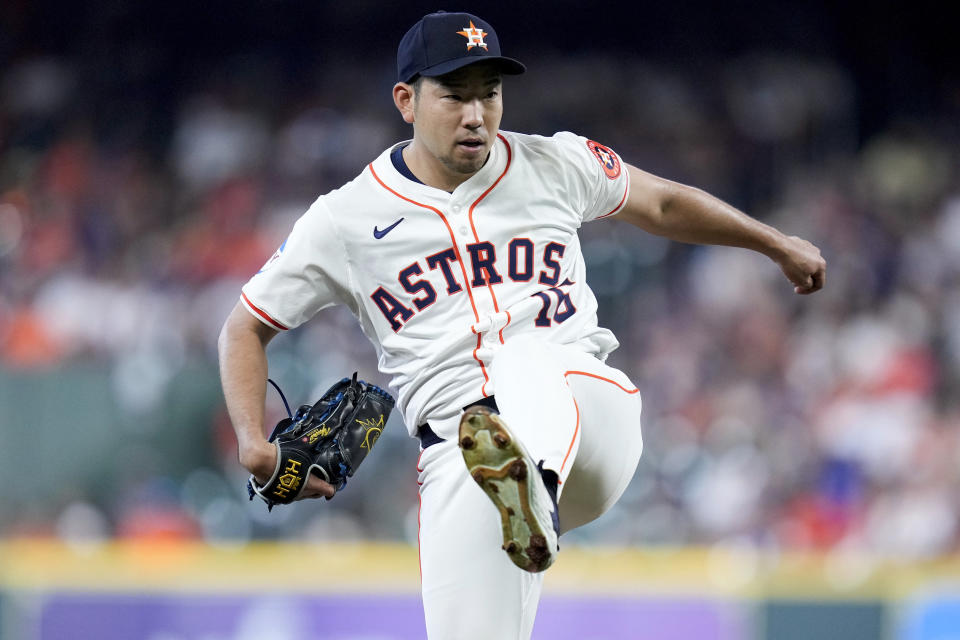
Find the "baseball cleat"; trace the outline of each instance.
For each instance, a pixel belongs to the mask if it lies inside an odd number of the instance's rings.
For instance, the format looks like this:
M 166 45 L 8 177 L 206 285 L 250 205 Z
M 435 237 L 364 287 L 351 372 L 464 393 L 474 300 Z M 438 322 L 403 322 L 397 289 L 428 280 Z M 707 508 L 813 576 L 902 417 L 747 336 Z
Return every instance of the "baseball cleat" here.
M 472 406 L 465 410 L 459 426 L 459 444 L 469 473 L 498 509 L 502 521 L 503 543 L 502 548 L 519 568 L 535 573 L 545 570 L 554 562 L 558 548 L 558 532 L 555 501 L 545 486 L 540 470 L 500 417 L 485 406 Z

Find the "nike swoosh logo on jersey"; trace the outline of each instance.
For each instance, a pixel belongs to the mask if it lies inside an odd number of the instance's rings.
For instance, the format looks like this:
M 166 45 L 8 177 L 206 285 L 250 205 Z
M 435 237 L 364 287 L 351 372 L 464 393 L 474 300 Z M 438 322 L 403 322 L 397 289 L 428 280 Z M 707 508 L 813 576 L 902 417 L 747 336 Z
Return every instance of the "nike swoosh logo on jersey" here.
M 381 239 L 391 231 L 405 219 L 401 218 L 395 222 L 381 231 L 375 225 L 373 232 L 374 237 L 377 239 Z

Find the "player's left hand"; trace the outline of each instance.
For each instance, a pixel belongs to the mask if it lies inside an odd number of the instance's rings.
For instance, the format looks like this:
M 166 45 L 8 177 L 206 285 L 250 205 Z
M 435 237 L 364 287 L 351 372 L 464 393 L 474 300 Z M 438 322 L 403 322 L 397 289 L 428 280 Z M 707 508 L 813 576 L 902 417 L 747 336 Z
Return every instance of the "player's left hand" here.
M 344 486 L 379 438 L 394 405 L 394 399 L 384 390 L 358 379 L 355 372 L 352 378 L 344 378 L 333 386 L 313 405 L 302 405 L 296 413 L 278 422 L 267 444 L 275 450 L 272 469 L 268 477 L 263 466 L 253 470 L 247 484 L 250 498 L 258 495 L 271 508 L 276 504 L 286 504 L 302 498 L 330 498 Z
M 277 447 L 273 444 L 264 439 L 260 441 L 246 443 L 240 447 L 240 463 L 250 471 L 252 478 L 262 485 L 267 484 L 274 473 L 277 466 Z M 297 500 L 323 497 L 329 499 L 333 497 L 337 488 L 312 473 L 307 476 L 304 490 L 297 498 Z
M 788 236 L 786 240 L 781 255 L 775 259 L 788 279 L 793 283 L 795 292 L 802 295 L 811 294 L 824 287 L 826 272 L 826 263 L 818 248 L 808 241 L 796 236 Z

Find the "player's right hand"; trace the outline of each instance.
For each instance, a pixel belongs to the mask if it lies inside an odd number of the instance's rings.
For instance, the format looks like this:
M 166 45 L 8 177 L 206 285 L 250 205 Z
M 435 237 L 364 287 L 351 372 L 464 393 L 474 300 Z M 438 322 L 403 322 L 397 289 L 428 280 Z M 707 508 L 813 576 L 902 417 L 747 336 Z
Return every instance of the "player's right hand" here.
M 818 248 L 808 241 L 796 236 L 788 236 L 781 254 L 777 261 L 786 277 L 793 283 L 795 292 L 802 295 L 813 293 L 821 289 L 825 285 L 826 263 Z
M 277 454 L 276 445 L 264 440 L 242 445 L 239 450 L 239 463 L 248 470 L 260 484 L 267 483 L 274 473 L 277 462 Z M 331 499 L 336 492 L 335 487 L 311 473 L 307 479 L 307 485 L 298 499 L 324 498 Z

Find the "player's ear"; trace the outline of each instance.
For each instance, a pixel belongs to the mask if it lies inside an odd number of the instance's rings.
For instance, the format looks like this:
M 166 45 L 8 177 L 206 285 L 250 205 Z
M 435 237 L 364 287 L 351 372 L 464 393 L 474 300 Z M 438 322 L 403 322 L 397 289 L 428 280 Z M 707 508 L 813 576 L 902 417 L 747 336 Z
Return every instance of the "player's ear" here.
M 398 82 L 393 89 L 393 96 L 395 105 L 400 112 L 405 122 L 409 124 L 414 124 L 414 113 L 415 109 L 416 93 L 412 85 L 402 82 Z

